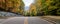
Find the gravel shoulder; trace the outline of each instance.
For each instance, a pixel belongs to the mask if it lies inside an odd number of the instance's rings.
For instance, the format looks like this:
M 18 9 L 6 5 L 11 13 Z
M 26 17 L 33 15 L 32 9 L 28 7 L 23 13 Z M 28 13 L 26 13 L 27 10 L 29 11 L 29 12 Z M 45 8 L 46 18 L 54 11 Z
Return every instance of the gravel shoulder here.
M 55 24 L 60 24 L 60 16 L 42 16 L 41 18 L 47 21 L 51 22 Z

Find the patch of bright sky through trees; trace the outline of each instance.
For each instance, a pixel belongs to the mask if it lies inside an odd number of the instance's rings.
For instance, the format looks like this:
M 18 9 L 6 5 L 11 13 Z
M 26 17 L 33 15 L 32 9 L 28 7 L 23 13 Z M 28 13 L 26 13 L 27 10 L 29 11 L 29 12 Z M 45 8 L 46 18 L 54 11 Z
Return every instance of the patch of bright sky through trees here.
M 25 5 L 25 10 L 29 10 L 29 6 L 31 5 L 32 2 L 33 4 L 34 0 L 23 0 L 23 1 Z

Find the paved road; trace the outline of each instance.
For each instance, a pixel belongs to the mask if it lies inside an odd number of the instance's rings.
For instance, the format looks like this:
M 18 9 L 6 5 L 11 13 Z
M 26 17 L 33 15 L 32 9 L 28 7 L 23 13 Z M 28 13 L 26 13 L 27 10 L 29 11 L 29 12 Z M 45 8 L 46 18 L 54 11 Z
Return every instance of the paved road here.
M 13 18 L 9 18 L 1 23 L 2 24 L 51 24 L 51 23 L 41 19 L 37 17 L 11 17 Z

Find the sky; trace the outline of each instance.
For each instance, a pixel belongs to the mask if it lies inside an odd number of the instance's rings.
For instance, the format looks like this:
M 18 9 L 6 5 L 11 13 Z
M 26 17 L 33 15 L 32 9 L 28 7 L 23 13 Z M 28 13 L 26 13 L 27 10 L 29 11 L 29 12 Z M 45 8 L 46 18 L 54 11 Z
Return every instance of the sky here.
M 23 0 L 23 1 L 25 5 L 25 6 L 29 6 L 30 4 L 34 2 L 34 0 Z
M 29 8 L 30 4 L 34 2 L 34 0 L 23 0 L 23 1 L 25 5 L 25 10 L 29 10 Z

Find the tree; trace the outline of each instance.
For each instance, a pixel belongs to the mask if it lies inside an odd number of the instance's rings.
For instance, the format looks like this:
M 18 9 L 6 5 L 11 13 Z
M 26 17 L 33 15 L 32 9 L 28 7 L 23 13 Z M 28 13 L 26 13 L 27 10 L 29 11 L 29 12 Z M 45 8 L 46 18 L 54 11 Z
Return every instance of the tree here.
M 30 15 L 35 16 L 36 16 L 37 12 L 35 4 L 31 4 L 30 7 Z
M 41 13 L 45 14 L 46 15 L 60 15 L 60 11 L 59 13 L 60 9 L 60 0 L 36 0 L 34 4 L 35 4 L 37 12 L 37 15 L 41 15 Z
M 19 13 L 23 14 L 24 8 L 24 4 L 22 0 L 0 0 L 0 7 L 1 9 L 0 10 L 4 9 L 2 10 L 4 11 L 17 13 Z

